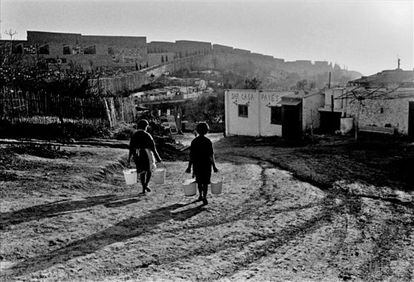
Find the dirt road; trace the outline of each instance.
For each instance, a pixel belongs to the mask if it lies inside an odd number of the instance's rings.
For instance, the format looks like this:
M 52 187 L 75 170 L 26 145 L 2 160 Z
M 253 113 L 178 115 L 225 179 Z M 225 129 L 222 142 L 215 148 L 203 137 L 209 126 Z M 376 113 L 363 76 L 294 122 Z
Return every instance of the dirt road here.
M 207 207 L 192 202 L 195 198 L 184 198 L 180 182 L 189 175 L 182 175 L 187 163 L 166 161 L 167 173 L 166 184 L 152 186 L 153 192 L 140 197 L 138 187 L 124 185 L 121 173 L 122 163 L 127 154 L 126 150 L 91 147 L 61 147 L 61 154 L 53 158 L 20 152 L 2 157 L 1 204 L 1 232 L 0 263 L 2 280 L 107 280 L 170 280 L 275 281 L 294 280 L 298 281 L 385 280 L 412 281 L 414 277 L 414 223 L 413 194 L 384 187 L 363 186 L 357 183 L 337 183 L 328 189 L 324 187 L 319 188 L 296 178 L 290 173 L 277 167 L 272 160 L 275 148 L 232 148 L 222 145 L 217 148 L 220 173 L 218 177 L 224 177 L 224 194 L 210 197 Z

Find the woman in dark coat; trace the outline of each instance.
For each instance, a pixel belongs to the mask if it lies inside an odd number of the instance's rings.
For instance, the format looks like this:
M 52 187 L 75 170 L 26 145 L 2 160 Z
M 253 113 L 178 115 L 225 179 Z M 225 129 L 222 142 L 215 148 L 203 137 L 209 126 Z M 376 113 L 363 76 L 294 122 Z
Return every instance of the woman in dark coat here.
M 193 174 L 195 175 L 196 181 L 198 185 L 199 195 L 198 201 L 203 201 L 203 204 L 208 204 L 207 198 L 207 194 L 208 184 L 210 184 L 211 174 L 211 170 L 213 167 L 214 172 L 218 172 L 218 170 L 215 163 L 214 154 L 212 143 L 205 135 L 206 135 L 209 129 L 208 124 L 203 122 L 197 125 L 196 130 L 199 136 L 194 139 L 191 143 L 190 152 L 190 160 L 186 172 L 191 174 L 191 167 L 193 167 Z
M 136 166 L 137 172 L 140 176 L 140 180 L 142 185 L 142 193 L 149 192 L 152 190 L 147 186 L 150 180 L 152 175 L 152 171 L 155 167 L 155 159 L 157 162 L 161 162 L 161 159 L 156 149 L 155 143 L 151 135 L 147 131 L 149 123 L 144 119 L 139 121 L 137 125 L 138 129 L 132 136 L 130 141 L 128 162 L 128 166 L 130 166 L 131 157 L 133 157 Z

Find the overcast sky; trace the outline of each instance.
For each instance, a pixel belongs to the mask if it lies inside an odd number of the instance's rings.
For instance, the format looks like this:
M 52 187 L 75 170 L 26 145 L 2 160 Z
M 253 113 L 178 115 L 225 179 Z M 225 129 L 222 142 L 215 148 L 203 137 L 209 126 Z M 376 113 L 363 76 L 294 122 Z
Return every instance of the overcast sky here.
M 288 1 L 236 0 L 154 0 L 148 1 L 130 0 L 1 0 L 1 30 L 3 39 L 9 38 L 4 31 L 11 29 L 17 31 L 16 39 L 26 39 L 26 30 L 81 33 L 87 35 L 115 35 L 146 36 L 148 41 L 173 41 L 181 39 L 207 41 L 241 48 L 287 60 L 307 59 L 312 60 L 327 60 L 360 72 L 367 76 L 385 69 L 397 68 L 397 55 L 401 58 L 402 69 L 413 69 L 414 31 L 413 15 L 414 13 L 413 0 L 317 0 L 306 1 L 292 0 Z

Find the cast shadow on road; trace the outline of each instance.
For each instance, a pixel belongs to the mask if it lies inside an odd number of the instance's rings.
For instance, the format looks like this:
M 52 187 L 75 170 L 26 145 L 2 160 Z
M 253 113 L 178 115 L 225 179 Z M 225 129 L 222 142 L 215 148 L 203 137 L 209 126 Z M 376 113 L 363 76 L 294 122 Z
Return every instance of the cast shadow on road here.
M 59 201 L 30 207 L 16 211 L 1 213 L 0 216 L 0 230 L 4 230 L 9 226 L 31 221 L 44 219 L 61 215 L 72 212 L 80 212 L 97 205 L 104 205 L 105 207 L 112 208 L 127 205 L 141 201 L 141 195 L 123 195 L 107 194 L 109 195 L 104 195 L 89 197 L 79 200 Z
M 113 226 L 80 240 L 71 243 L 61 248 L 35 257 L 29 258 L 13 266 L 6 275 L 23 275 L 52 267 L 54 265 L 63 263 L 74 258 L 84 256 L 95 252 L 111 244 L 124 241 L 134 237 L 138 237 L 151 232 L 160 224 L 171 219 L 181 221 L 192 217 L 204 210 L 203 206 L 199 205 L 182 211 L 173 215 L 170 212 L 194 203 L 194 201 L 186 204 L 176 204 L 149 211 L 149 213 L 138 218 L 131 217 L 120 222 Z

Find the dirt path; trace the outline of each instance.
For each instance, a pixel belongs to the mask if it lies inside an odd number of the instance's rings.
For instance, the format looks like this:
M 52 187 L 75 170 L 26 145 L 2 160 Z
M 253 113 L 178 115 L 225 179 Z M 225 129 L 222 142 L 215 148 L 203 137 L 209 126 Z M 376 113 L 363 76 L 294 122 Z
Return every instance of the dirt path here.
M 52 159 L 19 153 L 7 172 L 8 180 L 1 182 L 1 243 L 0 251 L 1 279 L 6 280 L 157 280 L 210 280 L 237 281 L 250 279 L 256 281 L 312 280 L 316 281 L 365 280 L 390 280 L 409 281 L 414 279 L 414 217 L 409 195 L 401 191 L 399 201 L 387 201 L 387 190 L 364 189 L 364 196 L 355 184 L 339 184 L 329 189 L 322 189 L 295 178 L 291 173 L 277 168 L 270 158 L 272 149 L 240 149 L 222 150 L 219 159 L 219 168 L 224 176 L 224 194 L 210 197 L 208 206 L 202 206 L 192 202 L 195 198 L 184 198 L 180 185 L 186 162 L 167 162 L 167 176 L 165 185 L 152 185 L 153 192 L 145 196 L 139 196 L 137 187 L 125 186 L 120 171 L 127 151 L 118 149 L 70 147 L 65 149 L 71 154 Z

